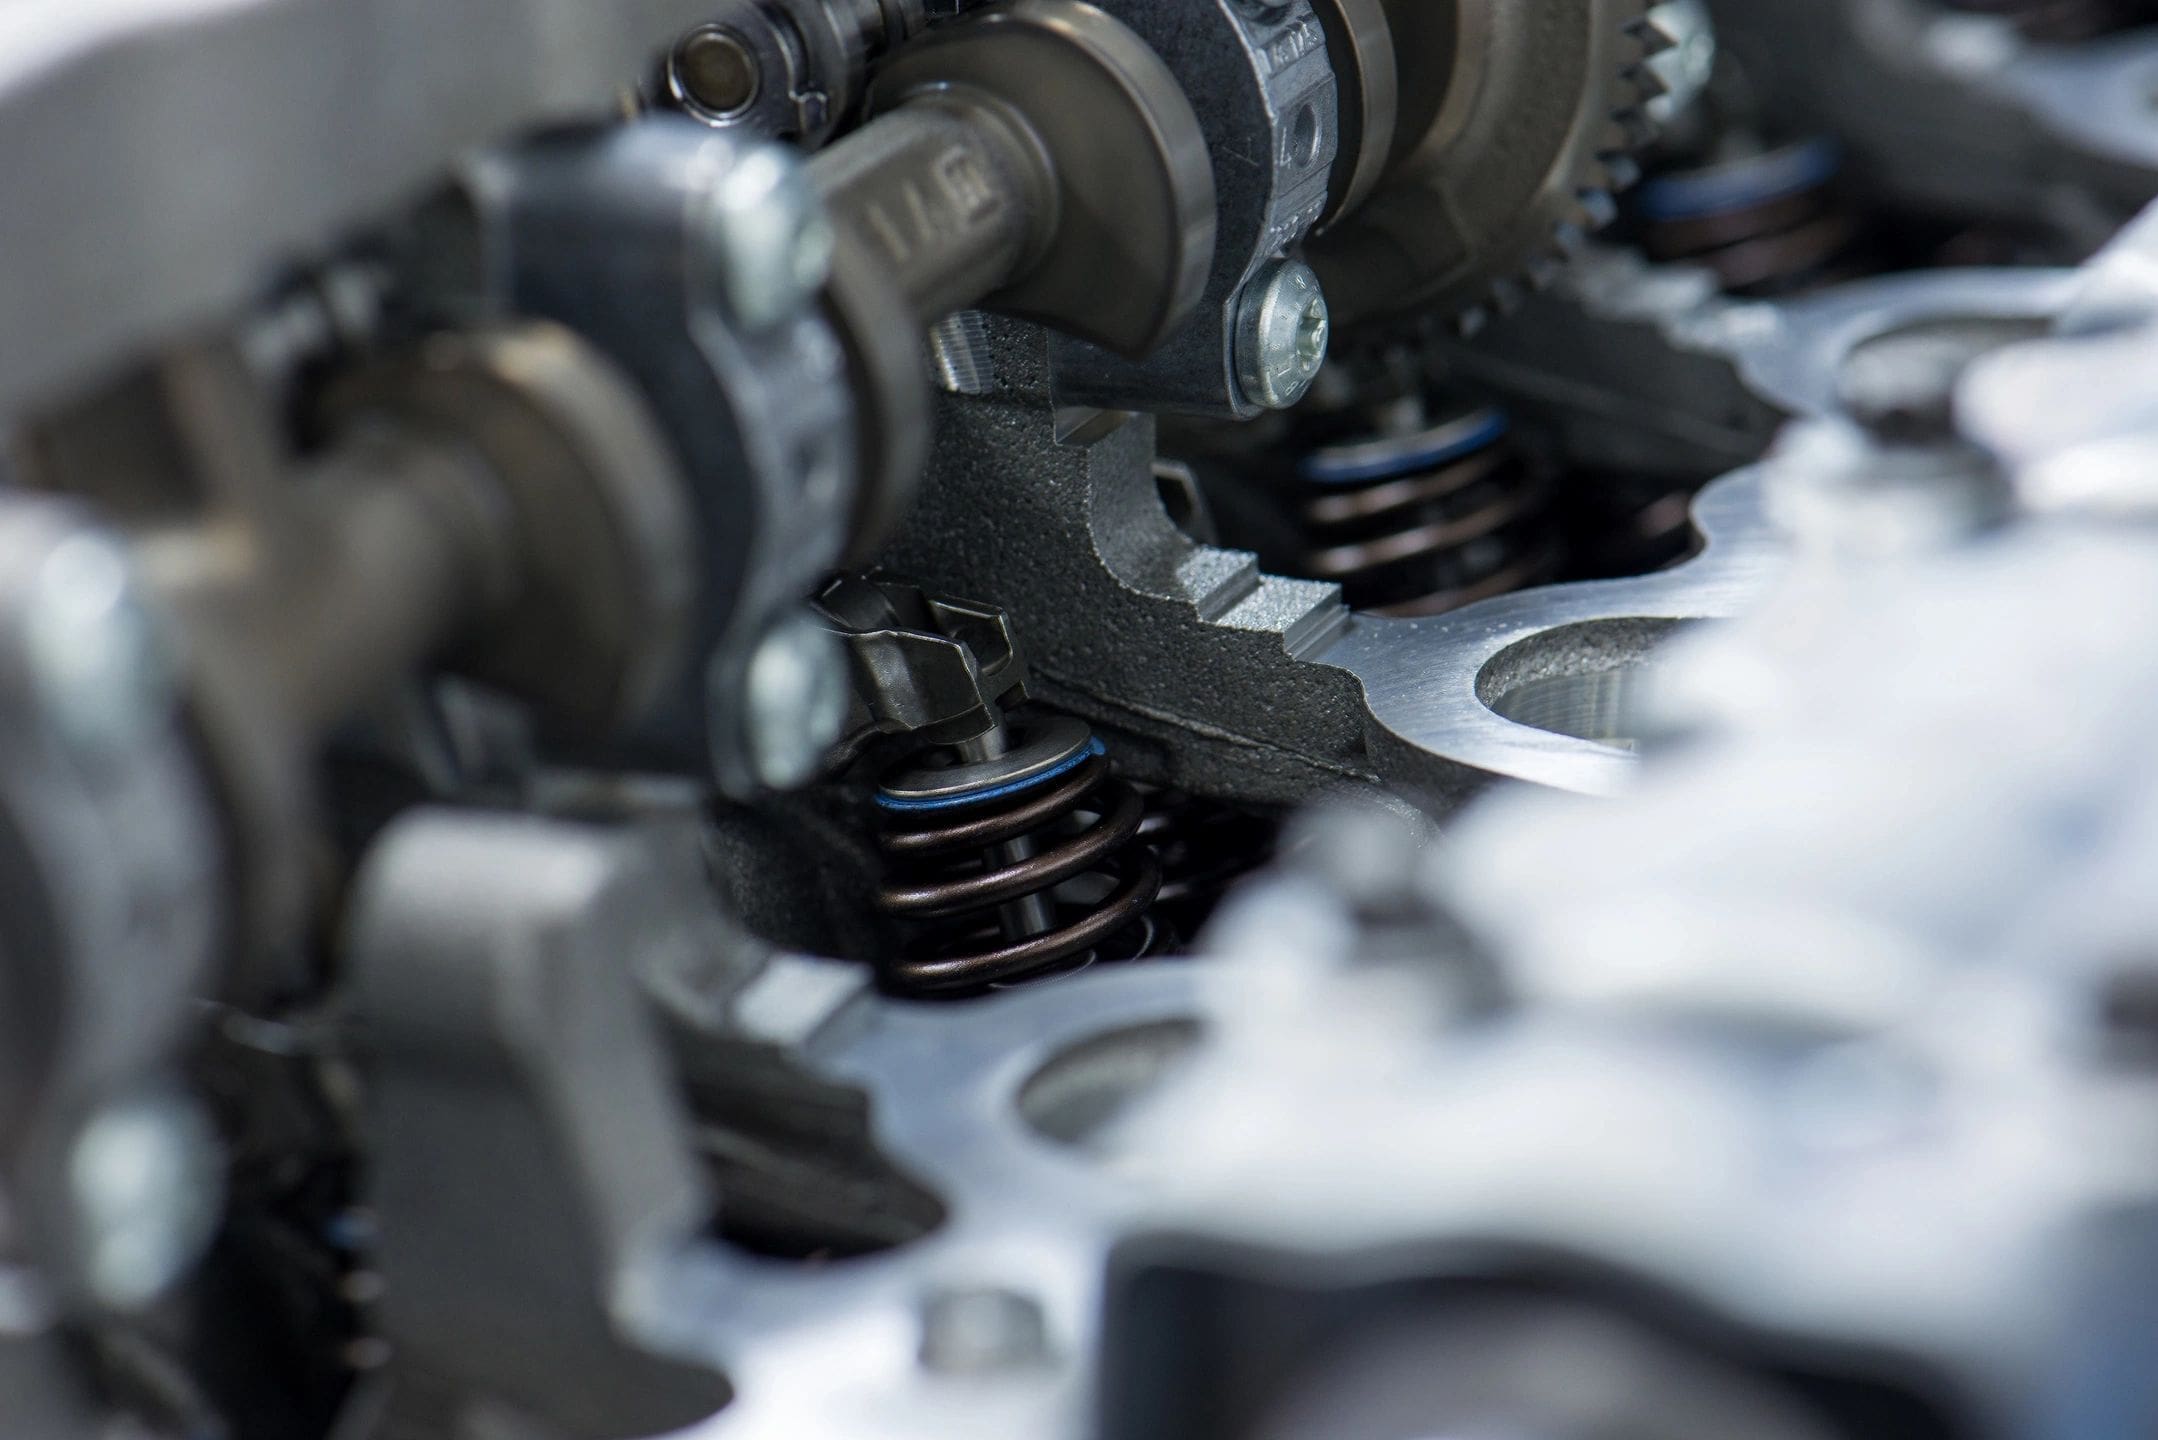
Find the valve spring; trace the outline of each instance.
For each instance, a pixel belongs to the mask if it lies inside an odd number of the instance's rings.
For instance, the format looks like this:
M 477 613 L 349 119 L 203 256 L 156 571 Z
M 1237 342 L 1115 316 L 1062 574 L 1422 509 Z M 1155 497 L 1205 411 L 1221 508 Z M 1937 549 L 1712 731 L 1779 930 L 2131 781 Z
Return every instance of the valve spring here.
M 1727 160 L 1672 168 L 1651 177 L 1630 193 L 1627 214 L 1642 249 L 1654 260 L 1691 262 L 1712 269 L 1727 292 L 1744 296 L 1787 295 L 1841 278 L 1862 236 L 1862 223 L 1844 204 L 1837 184 L 1842 168 L 1840 148 L 1830 139 L 1811 138 Z
M 1510 443 L 1507 416 L 1493 407 L 1458 410 L 1436 425 L 1398 434 L 1382 434 L 1324 446 L 1306 453 L 1298 463 L 1298 515 L 1307 547 L 1301 561 L 1302 574 L 1339 583 L 1353 609 L 1403 618 L 1436 614 L 1552 579 L 1561 560 L 1549 484 Z
M 1280 823 L 1273 817 L 1177 790 L 1159 789 L 1147 792 L 1140 836 L 1153 850 L 1162 865 L 1163 881 L 1152 912 L 1179 943 L 1187 943 L 1198 934 L 1228 891 L 1239 880 L 1273 860 L 1280 839 Z
M 1950 9 L 2005 18 L 2030 40 L 2043 43 L 2070 43 L 2092 39 L 2158 19 L 2158 5 L 2149 0 L 1944 0 Z
M 884 967 L 884 984 L 895 993 L 919 996 L 966 994 L 1076 970 L 1099 960 L 1135 960 L 1158 952 L 1164 939 L 1149 912 L 1163 881 L 1154 851 L 1138 839 L 1144 810 L 1137 792 L 1111 775 L 1105 747 L 1081 721 L 1060 717 L 996 730 L 963 746 L 938 748 L 885 776 L 876 794 L 888 874 L 878 893 L 879 907 L 911 933 L 900 959 Z

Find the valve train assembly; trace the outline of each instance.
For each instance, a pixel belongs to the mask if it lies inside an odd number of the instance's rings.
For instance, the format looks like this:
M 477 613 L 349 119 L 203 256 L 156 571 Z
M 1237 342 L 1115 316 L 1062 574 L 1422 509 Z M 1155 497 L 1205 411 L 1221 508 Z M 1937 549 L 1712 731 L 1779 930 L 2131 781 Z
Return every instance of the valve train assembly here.
M 0 1440 L 2148 1440 L 2158 1417 L 2158 208 L 2158 3 L 2098 0 L 44 0 L 0 15 L 0 1230 Z

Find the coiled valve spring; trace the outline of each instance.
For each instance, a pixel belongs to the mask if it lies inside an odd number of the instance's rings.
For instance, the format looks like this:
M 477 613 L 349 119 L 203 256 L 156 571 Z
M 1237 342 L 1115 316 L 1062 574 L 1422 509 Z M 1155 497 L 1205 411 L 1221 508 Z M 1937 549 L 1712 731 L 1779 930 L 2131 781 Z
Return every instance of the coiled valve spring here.
M 1844 204 L 1837 185 L 1843 167 L 1840 148 L 1832 140 L 1817 137 L 1762 149 L 1736 158 L 1667 169 L 1645 181 L 1629 196 L 1628 217 L 1645 252 L 1655 260 L 1699 263 L 1714 271 L 1727 292 L 1748 296 L 1786 295 L 1834 280 L 1861 237 L 1862 223 Z
M 1111 775 L 1105 748 L 1082 721 L 1057 717 L 996 730 L 959 746 L 939 747 L 887 774 L 877 789 L 881 846 L 890 866 L 878 903 L 912 933 L 903 956 L 884 968 L 886 988 L 912 996 L 977 992 L 1077 969 L 1101 959 L 1134 959 L 1153 953 L 1158 941 L 1148 914 L 1163 881 L 1153 850 L 1138 841 L 1144 808 L 1136 791 Z
M 1429 616 L 1551 579 L 1561 560 L 1547 483 L 1507 442 L 1510 428 L 1504 413 L 1490 406 L 1455 410 L 1435 425 L 1330 444 L 1304 454 L 1299 464 L 1301 525 L 1310 545 L 1300 573 L 1340 584 L 1351 607 L 1390 616 Z
M 1233 804 L 1176 790 L 1160 789 L 1147 792 L 1140 836 L 1159 859 L 1163 880 L 1151 913 L 1177 944 L 1193 942 L 1233 885 L 1273 859 L 1280 839 L 1280 820 Z

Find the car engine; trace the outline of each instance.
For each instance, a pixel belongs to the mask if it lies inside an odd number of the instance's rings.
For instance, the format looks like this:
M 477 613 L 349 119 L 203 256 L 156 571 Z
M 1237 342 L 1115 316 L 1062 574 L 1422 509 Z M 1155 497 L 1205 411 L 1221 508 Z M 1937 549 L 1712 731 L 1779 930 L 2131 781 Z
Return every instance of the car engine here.
M 0 443 L 0 1440 L 2134 1440 L 2158 1425 L 2158 207 L 2158 4 L 2115 0 L 20 0 L 0 14 Z

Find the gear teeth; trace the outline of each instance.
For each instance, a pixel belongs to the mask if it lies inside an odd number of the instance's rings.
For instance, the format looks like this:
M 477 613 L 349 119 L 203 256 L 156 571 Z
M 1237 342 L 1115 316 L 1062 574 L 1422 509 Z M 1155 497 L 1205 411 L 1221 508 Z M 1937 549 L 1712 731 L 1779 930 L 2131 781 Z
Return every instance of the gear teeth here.
M 1616 194 L 1639 182 L 1641 170 L 1633 155 L 1655 140 L 1659 130 L 1646 111 L 1649 102 L 1669 92 L 1667 84 L 1648 61 L 1675 46 L 1676 41 L 1647 11 L 1649 0 L 1638 0 L 1642 10 L 1621 22 L 1620 31 L 1635 49 L 1622 63 L 1615 78 L 1614 103 L 1592 142 L 1590 163 L 1599 183 L 1577 189 L 1566 212 L 1553 224 L 1549 243 L 1529 256 L 1517 275 L 1498 278 L 1487 287 L 1485 296 L 1455 315 L 1453 329 L 1466 340 L 1482 330 L 1497 316 L 1512 314 L 1531 293 L 1551 287 L 1586 247 L 1589 236 L 1610 226 L 1617 218 Z
M 1621 81 L 1634 91 L 1634 106 L 1640 106 L 1669 93 L 1669 86 L 1660 73 L 1643 64 L 1621 72 Z
M 1639 108 L 1669 93 L 1669 84 L 1658 70 L 1645 63 L 1627 67 L 1619 73 L 1613 96 L 1613 111 Z
M 1615 195 L 1639 181 L 1641 171 L 1633 156 L 1656 138 L 1658 129 L 1648 114 L 1648 104 L 1669 90 L 1649 61 L 1678 43 L 1648 14 L 1653 0 L 1591 0 L 1587 8 L 1604 11 L 1601 47 L 1607 68 L 1591 111 L 1577 115 L 1574 129 L 1550 177 L 1554 184 L 1535 199 L 1533 212 L 1524 214 L 1519 233 L 1529 242 L 1511 270 L 1463 286 L 1451 308 L 1424 309 L 1418 317 L 1400 316 L 1394 324 L 1425 331 L 1446 330 L 1463 339 L 1473 338 L 1497 318 L 1517 310 L 1532 293 L 1551 287 L 1587 246 L 1590 236 L 1613 225 L 1619 213 Z M 1529 0 L 1478 0 L 1491 6 L 1533 3 Z
M 1643 111 L 1629 109 L 1615 112 L 1605 120 L 1599 132 L 1594 153 L 1598 159 L 1628 158 L 1657 134 L 1656 128 Z
M 1645 57 L 1659 54 L 1674 48 L 1677 42 L 1676 38 L 1664 29 L 1653 13 L 1644 13 L 1622 23 L 1623 33 L 1641 43 Z
M 1658 128 L 1645 112 L 1637 110 L 1627 110 L 1619 113 L 1613 117 L 1621 132 L 1620 144 L 1613 148 L 1626 152 L 1631 152 L 1644 148 L 1658 136 Z

